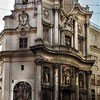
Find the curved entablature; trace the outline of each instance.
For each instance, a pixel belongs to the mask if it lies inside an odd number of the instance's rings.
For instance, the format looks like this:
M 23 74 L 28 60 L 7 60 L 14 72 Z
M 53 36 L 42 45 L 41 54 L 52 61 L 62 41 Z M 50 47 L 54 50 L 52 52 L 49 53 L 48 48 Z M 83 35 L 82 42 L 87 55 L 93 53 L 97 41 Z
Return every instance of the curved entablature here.
M 94 60 L 86 60 L 88 59 L 81 57 L 82 56 L 78 55 L 77 51 L 75 52 L 74 52 L 70 49 L 71 50 L 66 50 L 66 47 L 65 49 L 63 45 L 63 47 L 59 46 L 57 47 L 59 48 L 55 47 L 57 48 L 51 47 L 49 45 L 49 47 L 43 44 L 39 44 L 41 45 L 37 45 L 29 48 L 33 51 L 31 52 L 35 53 L 37 56 L 39 52 L 39 54 L 43 53 L 42 58 L 43 56 L 44 55 L 46 56 L 43 57 L 47 58 L 45 57 L 47 56 L 48 60 L 52 59 L 50 58 L 52 57 L 56 58 L 54 61 L 58 61 L 56 60 L 58 59 L 59 64 L 63 58 L 64 59 L 66 63 L 66 56 L 68 60 L 69 59 L 75 59 L 75 63 L 79 62 L 80 63 L 86 65 L 92 66 L 94 64 Z M 72 60 L 69 60 L 69 63 L 72 63 Z M 49 59 L 48 57 L 49 54 Z M 46 55 L 45 54 L 48 54 Z M 52 55 L 54 56 L 51 56 Z

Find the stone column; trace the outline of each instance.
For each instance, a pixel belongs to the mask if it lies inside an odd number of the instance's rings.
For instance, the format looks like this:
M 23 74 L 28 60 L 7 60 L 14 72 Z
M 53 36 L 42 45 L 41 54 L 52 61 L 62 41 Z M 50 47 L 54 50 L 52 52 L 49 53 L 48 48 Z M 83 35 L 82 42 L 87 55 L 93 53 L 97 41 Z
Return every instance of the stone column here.
M 51 25 L 50 34 L 50 43 L 52 46 L 53 42 L 53 27 Z
M 87 71 L 87 100 L 92 100 L 91 93 L 91 77 L 92 71 Z
M 85 42 L 86 46 L 85 48 L 86 48 L 85 52 L 86 50 L 86 56 L 87 56 L 90 50 L 90 43 L 89 36 L 90 38 L 89 31 L 89 22 L 86 22 L 84 26 L 85 26 L 85 30 L 86 40 L 86 44 Z
M 73 45 L 74 41 L 73 36 L 72 34 L 71 41 L 71 47 L 75 46 Z
M 78 24 L 76 20 L 75 23 L 75 32 L 74 41 L 75 45 L 74 43 L 75 46 L 75 49 L 79 50 L 78 49 Z
M 43 60 L 38 58 L 38 59 L 35 60 L 36 66 L 36 70 L 35 75 L 36 73 L 35 77 L 36 75 L 35 80 L 35 100 L 41 100 L 41 79 L 42 81 L 41 76 L 41 66 L 43 62 Z
M 59 22 L 59 18 L 58 14 L 59 16 L 58 11 L 59 11 L 58 8 L 59 10 L 57 3 L 54 8 L 55 9 L 55 13 L 54 24 L 54 41 L 55 45 L 58 45 L 59 43 L 59 27 L 58 26 Z
M 11 72 L 11 68 L 10 70 L 11 66 L 10 62 L 6 63 L 8 62 L 4 62 L 3 65 L 3 74 L 2 87 L 2 100 L 9 100 L 11 98 L 10 95 L 11 97 L 10 92 L 10 88 L 11 82 L 10 84 L 11 79 L 10 81 L 11 75 L 10 77 Z
M 58 64 L 54 64 L 54 69 L 55 67 L 54 74 L 54 87 L 55 85 L 54 90 L 54 100 L 59 100 L 59 65 Z
M 79 69 L 77 69 L 76 72 L 76 99 L 74 100 L 79 100 L 79 73 L 78 75 Z
M 85 25 L 84 23 L 82 30 L 83 28 L 83 55 L 86 56 L 86 38 L 85 40 L 86 36 L 85 29 Z
M 37 10 L 37 38 L 39 38 L 43 39 L 43 32 L 42 19 L 42 12 L 41 1 L 39 0 L 37 2 L 37 7 L 38 5 Z

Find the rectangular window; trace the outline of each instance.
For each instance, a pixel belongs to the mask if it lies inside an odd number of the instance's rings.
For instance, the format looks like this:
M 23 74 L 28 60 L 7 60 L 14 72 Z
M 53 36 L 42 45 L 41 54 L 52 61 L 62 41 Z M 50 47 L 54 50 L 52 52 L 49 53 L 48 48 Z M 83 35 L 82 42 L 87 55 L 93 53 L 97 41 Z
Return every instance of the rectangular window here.
M 21 65 L 21 70 L 24 70 L 24 65 Z
M 27 48 L 27 38 L 19 38 L 19 48 Z
M 97 39 L 97 38 L 96 34 L 92 34 L 92 40 L 96 41 Z
M 83 52 L 83 41 L 82 37 L 79 37 L 78 40 L 78 50 L 82 52 Z
M 44 25 L 43 28 L 43 39 L 48 42 L 50 42 L 50 28 L 49 27 Z
M 95 85 L 95 75 L 93 73 L 91 76 L 91 84 L 94 85 Z

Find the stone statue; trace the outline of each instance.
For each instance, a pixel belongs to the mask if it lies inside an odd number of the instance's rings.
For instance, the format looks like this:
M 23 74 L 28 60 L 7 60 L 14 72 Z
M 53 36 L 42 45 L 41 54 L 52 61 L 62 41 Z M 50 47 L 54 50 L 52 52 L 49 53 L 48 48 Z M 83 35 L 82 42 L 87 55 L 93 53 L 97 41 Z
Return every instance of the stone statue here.
M 64 68 L 62 72 L 63 72 L 63 82 L 65 85 L 70 84 L 70 79 L 71 75 L 70 74 L 70 70 L 65 68 Z
M 47 68 L 45 68 L 43 74 L 43 82 L 48 83 L 49 83 L 50 73 L 49 69 Z

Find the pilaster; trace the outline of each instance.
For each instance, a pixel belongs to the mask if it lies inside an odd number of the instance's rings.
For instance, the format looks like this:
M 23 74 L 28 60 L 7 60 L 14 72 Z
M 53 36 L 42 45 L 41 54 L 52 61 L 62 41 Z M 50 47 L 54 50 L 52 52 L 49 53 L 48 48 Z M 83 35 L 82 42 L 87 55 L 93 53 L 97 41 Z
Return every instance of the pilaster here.
M 74 38 L 72 34 L 71 41 L 71 46 L 74 47 Z
M 78 24 L 76 20 L 75 22 L 75 33 L 74 40 L 75 44 L 73 45 L 75 45 L 75 49 L 78 50 Z
M 50 43 L 52 46 L 53 42 L 53 28 L 51 26 L 50 33 Z
M 90 49 L 90 43 L 89 36 L 90 38 L 89 33 L 89 23 L 87 22 L 85 23 L 85 27 L 86 39 L 86 52 L 87 50 L 86 55 L 89 53 Z
M 53 66 L 55 70 L 54 71 L 54 87 L 55 85 L 54 90 L 54 100 L 59 100 L 59 64 L 54 64 Z
M 87 100 L 92 100 L 91 93 L 91 77 L 92 71 L 87 71 Z
M 37 38 L 39 38 L 43 39 L 43 31 L 42 18 L 42 5 L 40 1 L 41 0 L 37 1 Z
M 76 69 L 76 84 L 75 82 L 76 86 L 76 100 L 79 100 L 79 69 Z
M 55 4 L 54 8 L 55 12 L 54 21 L 54 41 L 56 45 L 59 44 L 59 12 L 58 14 L 59 10 L 59 4 Z
M 2 86 L 2 90 L 3 88 L 2 93 L 2 100 L 9 100 L 10 98 L 10 76 L 11 78 L 10 74 L 11 72 L 10 67 L 11 67 L 10 63 L 4 63 L 3 66 L 3 80 L 2 84 L 3 82 Z
M 36 75 L 35 80 L 35 100 L 41 100 L 41 68 L 42 70 L 41 66 L 43 62 L 43 60 L 38 58 L 38 59 L 35 60 L 36 66 L 36 73 L 35 77 Z

